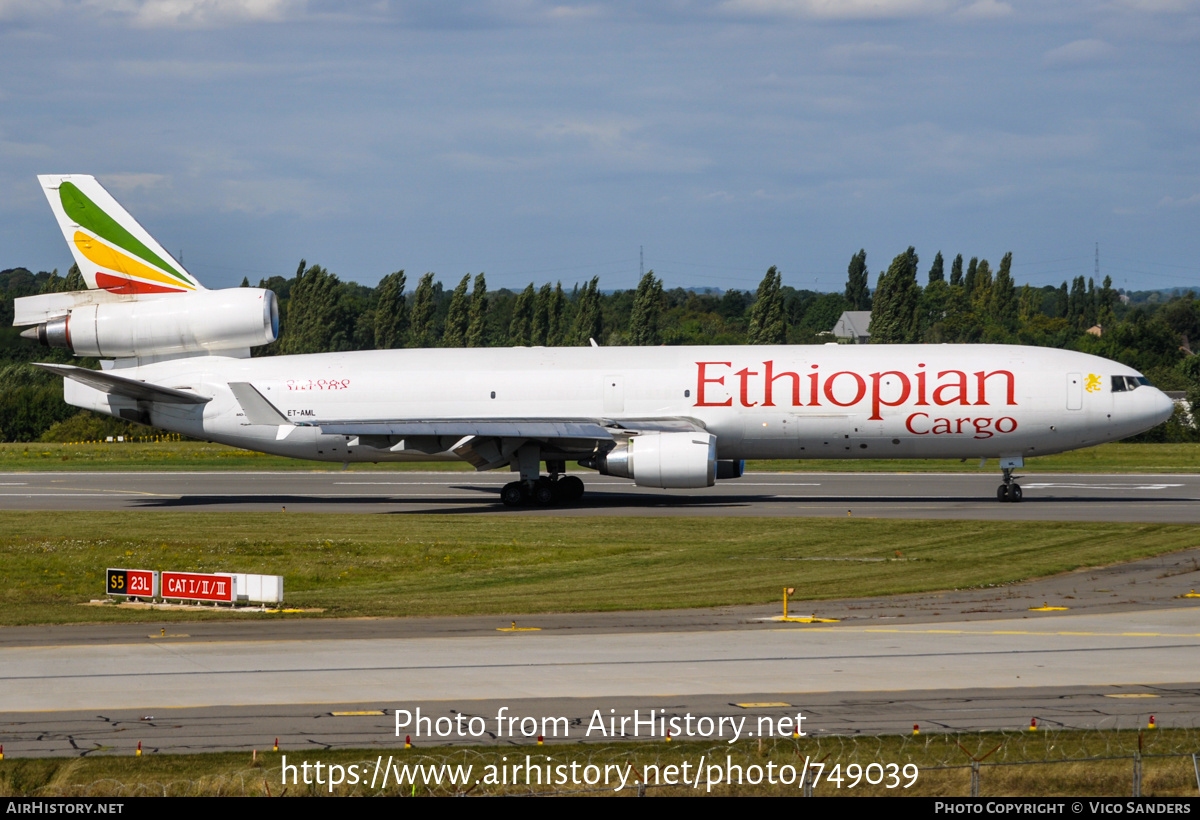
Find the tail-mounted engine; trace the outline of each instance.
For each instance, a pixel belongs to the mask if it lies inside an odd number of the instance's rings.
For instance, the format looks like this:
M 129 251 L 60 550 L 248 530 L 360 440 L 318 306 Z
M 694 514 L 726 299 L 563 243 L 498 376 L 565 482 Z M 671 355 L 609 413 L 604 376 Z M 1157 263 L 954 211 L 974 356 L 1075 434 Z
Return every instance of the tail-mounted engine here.
M 110 294 L 104 291 L 47 294 L 16 299 L 14 325 L 36 325 L 22 332 L 22 337 L 35 339 L 50 347 L 65 348 L 80 356 L 126 357 L 231 351 L 267 344 L 277 339 L 279 332 L 278 302 L 272 291 L 252 287 L 173 294 Z

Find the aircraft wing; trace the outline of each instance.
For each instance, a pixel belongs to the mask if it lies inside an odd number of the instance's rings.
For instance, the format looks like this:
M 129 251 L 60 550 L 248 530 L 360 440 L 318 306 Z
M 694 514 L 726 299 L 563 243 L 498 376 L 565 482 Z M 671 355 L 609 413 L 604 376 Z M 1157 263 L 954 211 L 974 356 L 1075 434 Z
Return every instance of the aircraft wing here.
M 180 390 L 116 375 L 106 371 L 100 371 L 69 365 L 42 363 L 34 363 L 35 366 L 109 394 L 122 396 L 138 401 L 147 401 L 171 404 L 203 404 L 209 402 L 211 398 Z
M 451 451 L 481 471 L 506 466 L 520 445 L 532 440 L 541 443 L 544 452 L 557 453 L 558 457 L 581 458 L 599 450 L 603 452 L 615 446 L 617 439 L 645 432 L 672 432 L 705 429 L 698 421 L 681 418 L 661 418 L 613 420 L 598 418 L 500 418 L 458 419 L 419 419 L 321 422 L 316 424 L 322 433 L 354 437 L 358 445 L 393 450 L 413 450 L 426 453 Z
M 598 420 L 582 419 L 439 419 L 322 423 L 318 425 L 324 434 L 363 436 L 393 436 L 400 437 L 425 436 L 452 437 L 476 436 L 493 437 L 517 437 L 527 439 L 587 439 L 612 441 L 614 437 Z

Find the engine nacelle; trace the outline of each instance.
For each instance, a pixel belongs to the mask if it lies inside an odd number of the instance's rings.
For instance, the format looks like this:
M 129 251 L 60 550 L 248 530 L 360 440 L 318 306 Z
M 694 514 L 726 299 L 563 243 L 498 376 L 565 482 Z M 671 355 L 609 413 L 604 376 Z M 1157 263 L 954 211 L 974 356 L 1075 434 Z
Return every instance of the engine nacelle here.
M 279 315 L 277 299 L 272 291 L 254 288 L 231 288 L 131 300 L 76 305 L 65 315 L 52 318 L 23 333 L 47 346 L 65 348 L 80 356 L 123 357 L 208 352 L 242 349 L 271 343 L 279 336 Z
M 605 454 L 579 462 L 603 474 L 633 479 L 638 486 L 687 489 L 714 486 L 717 471 L 716 436 L 702 432 L 666 432 L 662 433 L 645 433 L 632 438 Z

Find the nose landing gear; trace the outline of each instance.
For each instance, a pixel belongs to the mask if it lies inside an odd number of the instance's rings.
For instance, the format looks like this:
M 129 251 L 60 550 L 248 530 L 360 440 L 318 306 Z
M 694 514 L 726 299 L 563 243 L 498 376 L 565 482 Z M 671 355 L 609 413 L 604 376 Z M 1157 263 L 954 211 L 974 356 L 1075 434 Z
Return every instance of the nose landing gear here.
M 1012 476 L 1012 468 L 1006 466 L 1003 470 L 1003 483 L 997 488 L 997 500 L 1001 502 L 1008 502 L 1017 503 L 1021 501 L 1023 496 L 1022 489 L 1016 482 L 1016 478 Z

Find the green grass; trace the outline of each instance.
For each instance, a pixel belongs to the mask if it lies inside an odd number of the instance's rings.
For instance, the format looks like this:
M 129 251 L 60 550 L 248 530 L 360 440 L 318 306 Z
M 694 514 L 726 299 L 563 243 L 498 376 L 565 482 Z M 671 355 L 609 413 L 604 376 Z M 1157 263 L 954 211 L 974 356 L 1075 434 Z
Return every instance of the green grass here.
M 105 444 L 15 443 L 0 444 L 0 472 L 179 470 L 317 471 L 340 470 L 342 465 L 291 459 L 240 450 L 222 445 L 198 442 L 128 442 Z M 1132 444 L 1114 443 L 1072 452 L 1031 459 L 1022 472 L 1147 473 L 1200 473 L 1200 444 Z M 980 470 L 978 458 L 966 461 L 928 459 L 906 460 L 763 460 L 746 462 L 749 471 L 804 472 L 970 472 Z M 473 471 L 463 462 L 421 462 L 415 463 L 351 464 L 350 471 Z M 993 472 L 999 470 L 994 459 L 984 469 Z
M 1188 525 L 1015 522 L 911 521 L 859 519 L 568 518 L 410 515 L 405 517 L 282 513 L 249 514 L 154 512 L 4 513 L 0 513 L 0 558 L 6 579 L 0 594 L 0 624 L 213 618 L 221 615 L 131 611 L 78 605 L 103 594 L 105 567 L 254 572 L 284 575 L 288 606 L 325 609 L 325 616 L 394 616 L 681 608 L 775 602 L 783 585 L 796 586 L 807 599 L 871 596 L 1008 583 L 1083 567 L 1112 564 L 1197 546 L 1200 530 Z M 873 561 L 801 561 L 810 557 L 869 558 Z
M 382 750 L 384 766 L 390 754 L 398 765 L 471 766 L 471 780 L 486 781 L 470 789 L 471 796 L 581 791 L 587 785 L 488 785 L 488 767 L 509 767 L 529 756 L 536 764 L 571 767 L 616 765 L 640 775 L 658 770 L 687 763 L 690 778 L 703 757 L 705 764 L 699 787 L 659 786 L 646 790 L 652 796 L 707 794 L 708 765 L 731 763 L 753 778 L 750 768 L 803 767 L 805 758 L 823 762 L 826 773 L 838 765 L 842 786 L 822 780 L 813 791 L 816 796 L 890 796 L 967 797 L 970 793 L 970 754 L 979 758 L 992 751 L 979 771 L 981 797 L 1128 797 L 1133 791 L 1133 754 L 1140 746 L 1143 756 L 1141 790 L 1144 797 L 1194 796 L 1196 786 L 1190 754 L 1196 747 L 1196 730 L 1160 730 L 1143 732 L 1129 731 L 975 732 L 875 737 L 816 737 L 728 743 L 696 742 L 551 743 L 545 746 L 421 747 L 412 749 L 332 750 L 307 749 L 260 753 L 255 760 L 248 753 L 132 756 L 131 750 L 86 757 L 0 761 L 0 797 L 194 796 L 451 795 L 462 790 L 447 784 L 370 788 L 370 778 Z M 365 783 L 325 786 L 283 783 L 283 755 L 303 780 L 301 764 L 354 767 Z M 846 768 L 876 763 L 917 766 L 915 784 L 906 776 L 891 788 L 866 784 L 861 775 L 852 789 Z M 798 795 L 800 785 L 713 785 L 713 795 Z M 636 796 L 636 787 L 623 790 L 620 796 Z M 615 794 L 597 784 L 594 794 Z

